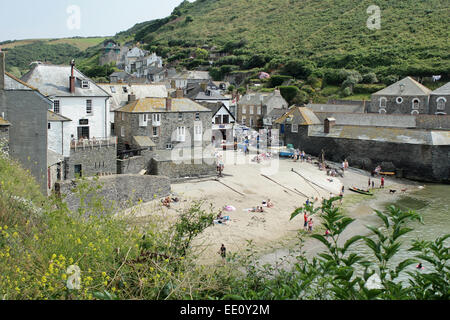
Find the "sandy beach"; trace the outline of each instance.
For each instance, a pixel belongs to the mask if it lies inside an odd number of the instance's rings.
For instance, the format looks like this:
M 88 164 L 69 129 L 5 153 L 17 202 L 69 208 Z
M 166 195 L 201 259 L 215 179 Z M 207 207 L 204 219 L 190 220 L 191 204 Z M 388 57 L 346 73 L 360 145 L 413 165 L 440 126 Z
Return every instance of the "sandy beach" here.
M 303 217 L 299 216 L 290 222 L 290 216 L 295 209 L 303 205 L 308 198 L 312 200 L 326 198 L 339 194 L 343 185 L 345 189 L 344 198 L 342 205 L 346 213 L 357 221 L 353 223 L 344 236 L 343 240 L 357 233 L 364 233 L 366 224 L 373 220 L 373 209 L 382 209 L 381 204 L 390 200 L 395 201 L 398 196 L 412 190 L 417 189 L 417 183 L 395 178 L 385 178 L 385 189 L 379 189 L 380 179 L 375 177 L 375 196 L 360 195 L 347 190 L 352 186 L 366 189 L 370 174 L 361 170 L 350 168 L 343 177 L 331 177 L 312 163 L 302 162 L 284 158 L 268 160 L 258 163 L 250 161 L 255 155 L 244 156 L 241 152 L 227 151 L 220 151 L 225 161 L 224 177 L 219 179 L 214 178 L 194 180 L 172 185 L 172 193 L 183 201 L 172 205 L 171 210 L 161 206 L 160 199 L 133 208 L 134 214 L 141 217 L 157 215 L 161 219 L 170 221 L 176 217 L 178 210 L 183 210 L 193 201 L 204 201 L 204 208 L 209 209 L 211 204 L 216 213 L 229 204 L 237 209 L 231 212 L 223 212 L 223 216 L 229 216 L 230 220 L 225 224 L 216 224 L 206 230 L 194 243 L 193 249 L 200 255 L 199 263 L 210 264 L 220 261 L 220 257 L 217 253 L 222 243 L 226 246 L 229 252 L 238 253 L 247 248 L 250 240 L 264 263 L 269 263 L 275 261 L 285 254 L 295 243 L 299 230 L 303 230 Z M 269 199 L 275 204 L 273 208 L 265 208 L 263 213 L 249 212 L 248 209 L 258 206 Z M 306 243 L 307 251 L 312 254 L 322 246 L 313 239 L 308 239 Z M 315 219 L 314 230 L 320 230 L 319 220 Z M 395 194 L 388 193 L 390 189 L 398 190 Z

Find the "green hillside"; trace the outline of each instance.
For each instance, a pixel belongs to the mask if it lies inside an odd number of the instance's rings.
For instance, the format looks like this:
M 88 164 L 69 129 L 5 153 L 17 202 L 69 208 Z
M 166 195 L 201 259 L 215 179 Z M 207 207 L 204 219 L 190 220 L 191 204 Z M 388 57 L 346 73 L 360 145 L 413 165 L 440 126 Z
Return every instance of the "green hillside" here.
M 363 72 L 373 71 L 387 76 L 391 74 L 406 75 L 424 75 L 450 73 L 449 54 L 450 50 L 448 20 L 450 5 L 447 0 L 362 1 L 348 0 L 337 1 L 331 0 L 198 0 L 192 4 L 186 1 L 176 8 L 170 17 L 139 24 L 127 31 L 117 35 L 117 39 L 130 37 L 156 48 L 160 53 L 169 57 L 175 55 L 188 58 L 186 48 L 199 47 L 204 45 L 217 46 L 235 57 L 234 61 L 227 59 L 225 63 L 241 67 L 260 67 L 271 61 L 274 67 L 290 59 L 301 58 L 313 61 L 316 67 L 356 69 Z M 371 30 L 367 27 L 368 7 L 375 4 L 381 8 L 381 30 Z M 260 60 L 249 64 L 250 57 L 256 54 L 262 55 Z

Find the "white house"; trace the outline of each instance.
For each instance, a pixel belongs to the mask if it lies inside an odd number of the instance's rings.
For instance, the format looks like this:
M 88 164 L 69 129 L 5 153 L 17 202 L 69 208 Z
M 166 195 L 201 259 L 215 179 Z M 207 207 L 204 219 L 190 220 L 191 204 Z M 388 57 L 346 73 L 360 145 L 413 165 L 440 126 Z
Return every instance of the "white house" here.
M 75 68 L 74 63 L 70 66 L 61 66 L 42 64 L 37 64 L 26 74 L 22 78 L 23 81 L 36 88 L 43 94 L 53 102 L 52 112 L 70 120 L 63 122 L 64 129 L 63 144 L 61 148 L 55 143 L 52 150 L 59 153 L 62 151 L 64 156 L 68 156 L 71 141 L 75 139 L 106 139 L 110 137 L 110 115 L 108 102 L 110 95 Z M 55 134 L 52 129 L 48 134 Z
M 71 120 L 67 118 L 48 110 L 48 149 L 56 153 L 65 157 L 70 157 L 70 133 L 69 128 Z

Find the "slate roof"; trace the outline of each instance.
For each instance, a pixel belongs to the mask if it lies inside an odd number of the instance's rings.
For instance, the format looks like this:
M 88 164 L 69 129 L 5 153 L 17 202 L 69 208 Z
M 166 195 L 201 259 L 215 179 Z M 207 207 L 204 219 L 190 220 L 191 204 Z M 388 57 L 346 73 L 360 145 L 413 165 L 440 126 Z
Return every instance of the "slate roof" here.
M 47 149 L 47 166 L 50 167 L 63 161 L 64 161 L 64 156 L 60 154 L 49 149 Z
M 270 94 L 268 93 L 249 93 L 245 95 L 240 99 L 238 104 L 241 105 L 259 105 L 264 104 Z
M 147 136 L 133 136 L 134 143 L 139 146 L 143 148 L 151 147 L 155 147 L 157 145 Z
M 407 77 L 375 93 L 372 95 L 381 96 L 379 95 L 386 96 L 427 96 L 431 94 L 431 90 L 421 84 L 412 78 L 411 77 Z M 401 85 L 403 85 L 403 91 L 401 91 Z
M 164 98 L 168 96 L 168 91 L 166 86 L 162 84 L 98 84 L 98 86 L 108 93 L 111 97 L 110 102 L 110 110 L 114 111 L 128 104 L 128 97 L 132 92 L 136 97 L 136 99 L 149 98 Z M 123 87 L 127 87 L 127 93 L 124 92 Z M 113 87 L 115 89 L 115 93 L 111 91 Z
M 319 137 L 340 138 L 356 140 L 364 140 L 395 143 L 408 144 L 439 145 L 450 145 L 450 131 L 431 131 L 414 129 L 396 128 L 390 128 L 351 126 L 334 126 L 328 134 L 324 133 L 323 126 L 309 126 L 309 136 Z
M 43 64 L 36 64 L 29 72 L 22 77 L 22 81 L 26 82 L 27 84 L 36 88 L 43 94 L 46 96 L 65 97 L 78 97 L 82 96 L 85 97 L 109 97 L 109 95 L 98 86 L 90 79 L 75 68 L 74 71 L 74 75 L 76 79 L 75 84 L 75 93 L 70 93 L 69 86 L 69 78 L 71 74 L 71 66 L 62 66 Z M 89 82 L 89 89 L 81 89 L 81 80 L 85 80 Z
M 280 124 L 286 123 L 290 124 L 307 125 L 312 125 L 321 124 L 321 122 L 314 113 L 313 111 L 305 107 L 293 107 L 286 113 L 281 117 L 274 122 Z
M 49 110 L 47 112 L 47 117 L 48 121 L 53 122 L 67 122 L 72 121 L 72 120 L 68 118 L 53 112 Z
M 210 95 L 208 95 L 204 92 L 202 91 L 198 93 L 194 100 L 229 100 L 229 99 L 218 93 L 214 91 L 210 91 Z
M 31 86 L 9 73 L 5 72 L 5 90 L 26 90 L 28 91 L 33 90 L 37 90 L 37 89 Z
M 171 111 L 166 111 L 166 98 L 144 98 L 135 101 L 115 111 L 130 113 L 154 113 L 177 112 L 210 112 L 210 110 L 193 101 L 189 99 L 183 98 L 172 98 L 172 104 Z
M 450 82 L 448 82 L 448 83 L 437 89 L 431 92 L 432 95 L 450 95 Z
M 341 104 L 308 104 L 305 106 L 315 112 L 334 112 L 339 113 L 337 112 L 354 113 L 364 113 L 364 105 L 359 105 L 351 104 L 347 105 Z

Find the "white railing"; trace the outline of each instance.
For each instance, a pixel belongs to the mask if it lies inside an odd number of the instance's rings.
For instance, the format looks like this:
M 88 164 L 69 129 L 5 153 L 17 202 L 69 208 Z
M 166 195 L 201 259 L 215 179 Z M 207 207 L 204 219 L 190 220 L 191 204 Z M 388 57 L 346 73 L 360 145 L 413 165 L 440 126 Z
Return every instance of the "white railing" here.
M 72 140 L 71 143 L 71 149 L 81 149 L 99 147 L 104 147 L 113 146 L 117 145 L 117 137 L 98 138 L 94 137 L 90 139 L 86 139 Z

